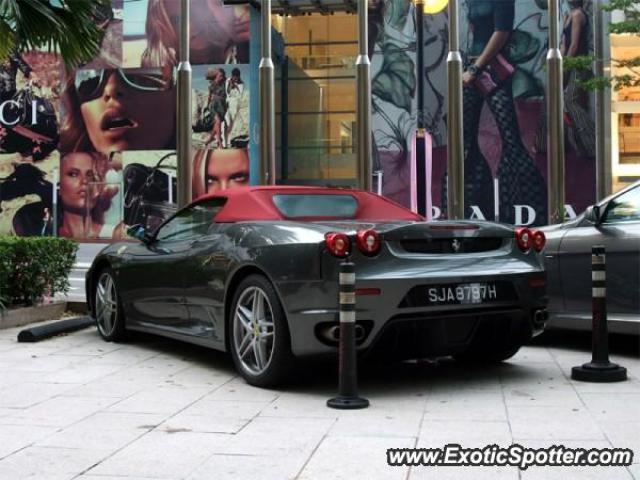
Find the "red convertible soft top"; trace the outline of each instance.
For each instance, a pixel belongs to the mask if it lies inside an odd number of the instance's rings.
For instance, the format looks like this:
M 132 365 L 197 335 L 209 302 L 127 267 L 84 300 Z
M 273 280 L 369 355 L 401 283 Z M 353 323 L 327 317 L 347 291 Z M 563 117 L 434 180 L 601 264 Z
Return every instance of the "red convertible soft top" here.
M 424 221 L 421 216 L 390 200 L 372 193 L 360 190 L 306 186 L 250 186 L 235 188 L 200 197 L 196 203 L 209 199 L 220 198 L 226 198 L 227 202 L 215 217 L 216 222 L 227 223 L 246 221 L 273 220 L 285 220 L 293 218 L 285 216 L 272 200 L 275 195 L 330 195 L 351 196 L 357 201 L 357 207 L 353 216 L 313 216 L 307 217 L 295 216 L 296 221 L 313 220 L 348 219 L 372 221 L 391 220 Z

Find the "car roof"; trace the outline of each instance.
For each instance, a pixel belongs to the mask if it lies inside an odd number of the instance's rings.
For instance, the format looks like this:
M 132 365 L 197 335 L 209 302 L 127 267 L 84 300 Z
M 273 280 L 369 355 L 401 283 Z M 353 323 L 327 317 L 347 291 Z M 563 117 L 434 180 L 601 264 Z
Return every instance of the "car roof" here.
M 422 221 L 422 217 L 406 208 L 388 199 L 369 192 L 353 189 L 310 186 L 246 186 L 234 188 L 203 196 L 197 199 L 194 205 L 212 199 L 225 198 L 226 202 L 215 218 L 216 222 L 227 223 L 245 221 L 288 220 L 273 202 L 272 197 L 278 194 L 347 195 L 355 197 L 359 206 L 353 219 L 370 220 L 397 220 Z M 304 221 L 304 218 L 295 217 L 296 221 Z

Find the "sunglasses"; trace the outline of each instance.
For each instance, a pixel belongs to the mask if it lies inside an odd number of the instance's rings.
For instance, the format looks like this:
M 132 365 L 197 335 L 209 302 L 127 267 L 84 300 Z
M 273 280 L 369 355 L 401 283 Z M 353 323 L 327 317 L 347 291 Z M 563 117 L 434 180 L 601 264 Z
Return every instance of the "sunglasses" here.
M 151 68 L 147 69 L 95 69 L 77 70 L 75 77 L 75 86 L 81 104 L 98 98 L 102 95 L 105 86 L 111 74 L 117 74 L 124 84 L 136 90 L 148 92 L 153 92 L 166 91 L 172 89 L 175 84 L 175 71 L 169 75 L 163 69 L 157 68 Z

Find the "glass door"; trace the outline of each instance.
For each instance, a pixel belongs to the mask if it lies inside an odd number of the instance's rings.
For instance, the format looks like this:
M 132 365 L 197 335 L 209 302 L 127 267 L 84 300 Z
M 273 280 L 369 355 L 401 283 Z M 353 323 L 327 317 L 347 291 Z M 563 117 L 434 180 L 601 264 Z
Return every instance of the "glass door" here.
M 277 109 L 278 156 L 280 160 L 280 176 L 283 184 L 356 185 L 356 110 L 355 61 L 357 54 L 357 16 L 344 13 L 331 15 L 313 14 L 309 16 L 289 17 L 276 17 L 274 25 L 284 38 L 285 48 L 285 57 L 278 71 L 277 86 L 280 90 Z
M 611 134 L 612 144 L 612 191 L 617 191 L 629 184 L 640 179 L 640 87 L 625 87 L 617 91 L 612 91 L 612 130 Z M 611 57 L 617 60 L 630 59 L 636 57 L 640 48 L 640 37 L 633 35 L 611 35 Z M 613 75 L 637 75 L 637 72 L 618 67 L 613 61 L 611 69 Z

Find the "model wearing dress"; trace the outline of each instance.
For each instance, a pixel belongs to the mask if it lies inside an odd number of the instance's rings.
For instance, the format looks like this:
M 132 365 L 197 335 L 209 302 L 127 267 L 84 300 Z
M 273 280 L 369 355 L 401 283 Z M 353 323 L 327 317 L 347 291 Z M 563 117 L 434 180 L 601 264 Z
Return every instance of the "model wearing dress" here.
M 515 205 L 524 205 L 532 207 L 536 213 L 535 225 L 546 223 L 547 213 L 546 185 L 543 178 L 523 144 L 513 97 L 511 78 L 501 81 L 496 80 L 495 88 L 489 92 L 480 88 L 477 80 L 488 71 L 494 77 L 491 65 L 499 54 L 506 58 L 508 38 L 513 30 L 515 9 L 514 0 L 469 0 L 468 20 L 472 41 L 468 50 L 463 101 L 464 117 L 463 122 L 464 134 L 465 200 L 467 215 L 471 206 L 478 206 L 486 219 L 493 219 L 494 209 L 494 179 L 489 165 L 480 148 L 478 136 L 482 109 L 486 102 L 497 125 L 501 140 L 501 155 L 496 173 L 499 183 L 499 220 L 508 223 L 515 223 Z M 443 206 L 446 201 L 446 189 L 445 185 L 443 200 Z M 491 54 L 498 44 L 499 49 Z

